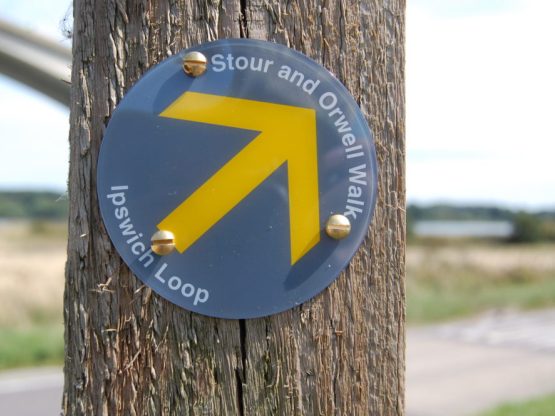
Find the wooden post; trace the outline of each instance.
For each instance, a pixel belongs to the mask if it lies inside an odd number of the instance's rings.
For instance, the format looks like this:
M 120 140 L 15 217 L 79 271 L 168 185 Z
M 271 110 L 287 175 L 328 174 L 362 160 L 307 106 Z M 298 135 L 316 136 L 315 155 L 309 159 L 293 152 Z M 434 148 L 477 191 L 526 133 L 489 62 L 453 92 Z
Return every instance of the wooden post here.
M 71 107 L 71 162 L 69 180 L 70 210 L 65 300 L 66 352 L 63 410 L 66 415 L 404 415 L 404 349 L 405 163 L 404 130 L 404 0 L 303 0 L 295 1 L 235 0 L 74 0 L 74 27 Z M 345 272 L 330 287 L 314 299 L 294 309 L 267 318 L 251 320 L 226 320 L 209 318 L 180 309 L 159 297 L 132 275 L 113 248 L 101 221 L 96 193 L 96 165 L 103 132 L 114 109 L 126 92 L 148 68 L 183 48 L 219 38 L 246 37 L 280 42 L 305 54 L 324 65 L 342 81 L 360 105 L 375 135 L 379 174 L 378 204 L 367 239 Z

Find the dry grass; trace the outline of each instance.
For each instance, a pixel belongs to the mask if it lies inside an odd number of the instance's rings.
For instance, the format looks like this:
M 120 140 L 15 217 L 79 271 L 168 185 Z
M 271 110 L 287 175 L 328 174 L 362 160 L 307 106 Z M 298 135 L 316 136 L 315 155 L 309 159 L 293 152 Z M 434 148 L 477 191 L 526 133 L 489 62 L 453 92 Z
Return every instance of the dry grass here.
M 555 273 L 555 245 L 551 244 L 520 245 L 510 244 L 489 244 L 477 242 L 452 243 L 444 240 L 435 244 L 429 244 L 409 245 L 407 252 L 407 270 L 416 272 L 429 267 L 440 269 L 444 268 L 473 269 L 478 269 L 484 272 L 489 277 L 503 277 L 518 270 L 526 270 L 539 273 Z
M 12 327 L 44 322 L 62 322 L 62 308 L 66 251 L 66 224 L 18 222 L 0 223 L 0 327 Z
M 431 241 L 409 246 L 407 250 L 407 315 L 409 322 L 426 322 L 456 318 L 461 316 L 474 314 L 491 309 L 525 309 L 555 306 L 555 244 L 517 245 L 471 241 Z

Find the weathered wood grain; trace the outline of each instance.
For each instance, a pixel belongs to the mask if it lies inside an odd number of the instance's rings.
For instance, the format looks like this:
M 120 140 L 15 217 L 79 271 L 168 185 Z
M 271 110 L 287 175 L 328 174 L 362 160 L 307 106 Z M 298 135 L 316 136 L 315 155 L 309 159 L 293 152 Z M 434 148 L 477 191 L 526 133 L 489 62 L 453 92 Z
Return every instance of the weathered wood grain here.
M 70 208 L 68 254 L 64 311 L 66 351 L 63 411 L 66 415 L 404 415 L 404 348 L 405 166 L 404 122 L 404 0 L 273 1 L 259 0 L 74 0 L 74 15 L 69 184 Z M 101 221 L 96 194 L 96 165 L 103 132 L 114 109 L 127 90 L 149 67 L 185 47 L 218 38 L 242 36 L 279 42 L 300 51 L 324 65 L 344 83 L 360 105 L 375 135 L 379 174 L 379 192 L 376 213 L 364 244 L 341 277 L 319 296 L 297 308 L 268 318 L 242 321 L 212 319 L 182 310 L 159 297 L 133 276 L 113 248 Z

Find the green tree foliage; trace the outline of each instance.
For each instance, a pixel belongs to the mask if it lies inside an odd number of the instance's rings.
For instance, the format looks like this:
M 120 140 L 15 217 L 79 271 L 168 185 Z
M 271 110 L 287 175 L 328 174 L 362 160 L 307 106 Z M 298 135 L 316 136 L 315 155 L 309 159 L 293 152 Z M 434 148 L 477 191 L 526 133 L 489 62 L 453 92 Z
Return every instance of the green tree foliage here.
M 542 232 L 542 222 L 537 216 L 524 212 L 520 212 L 515 215 L 513 222 L 513 232 L 512 241 L 517 242 L 537 242 L 543 240 L 544 236 Z
M 407 217 L 414 221 L 421 221 L 425 220 L 432 221 L 464 221 L 471 220 L 494 221 L 511 221 L 514 215 L 513 210 L 492 206 L 470 206 L 458 205 L 440 204 L 425 206 L 409 204 L 408 207 Z
M 68 202 L 66 198 L 59 194 L 51 192 L 0 192 L 0 218 L 19 218 L 49 220 L 62 220 L 68 217 Z

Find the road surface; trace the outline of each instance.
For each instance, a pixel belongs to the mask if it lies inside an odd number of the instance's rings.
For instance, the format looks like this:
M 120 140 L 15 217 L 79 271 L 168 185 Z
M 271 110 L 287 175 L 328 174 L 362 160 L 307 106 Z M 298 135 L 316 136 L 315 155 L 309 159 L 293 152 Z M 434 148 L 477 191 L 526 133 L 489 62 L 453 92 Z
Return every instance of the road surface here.
M 39 369 L 30 369 L 4 372 L 0 373 L 0 415 L 11 416 L 52 416 L 60 414 L 63 382 L 63 377 L 61 368 L 41 368 Z
M 409 329 L 407 336 L 407 416 L 461 416 L 472 415 L 507 401 L 518 401 L 555 392 L 555 309 L 523 313 L 512 312 L 490 313 L 473 319 L 436 326 Z

